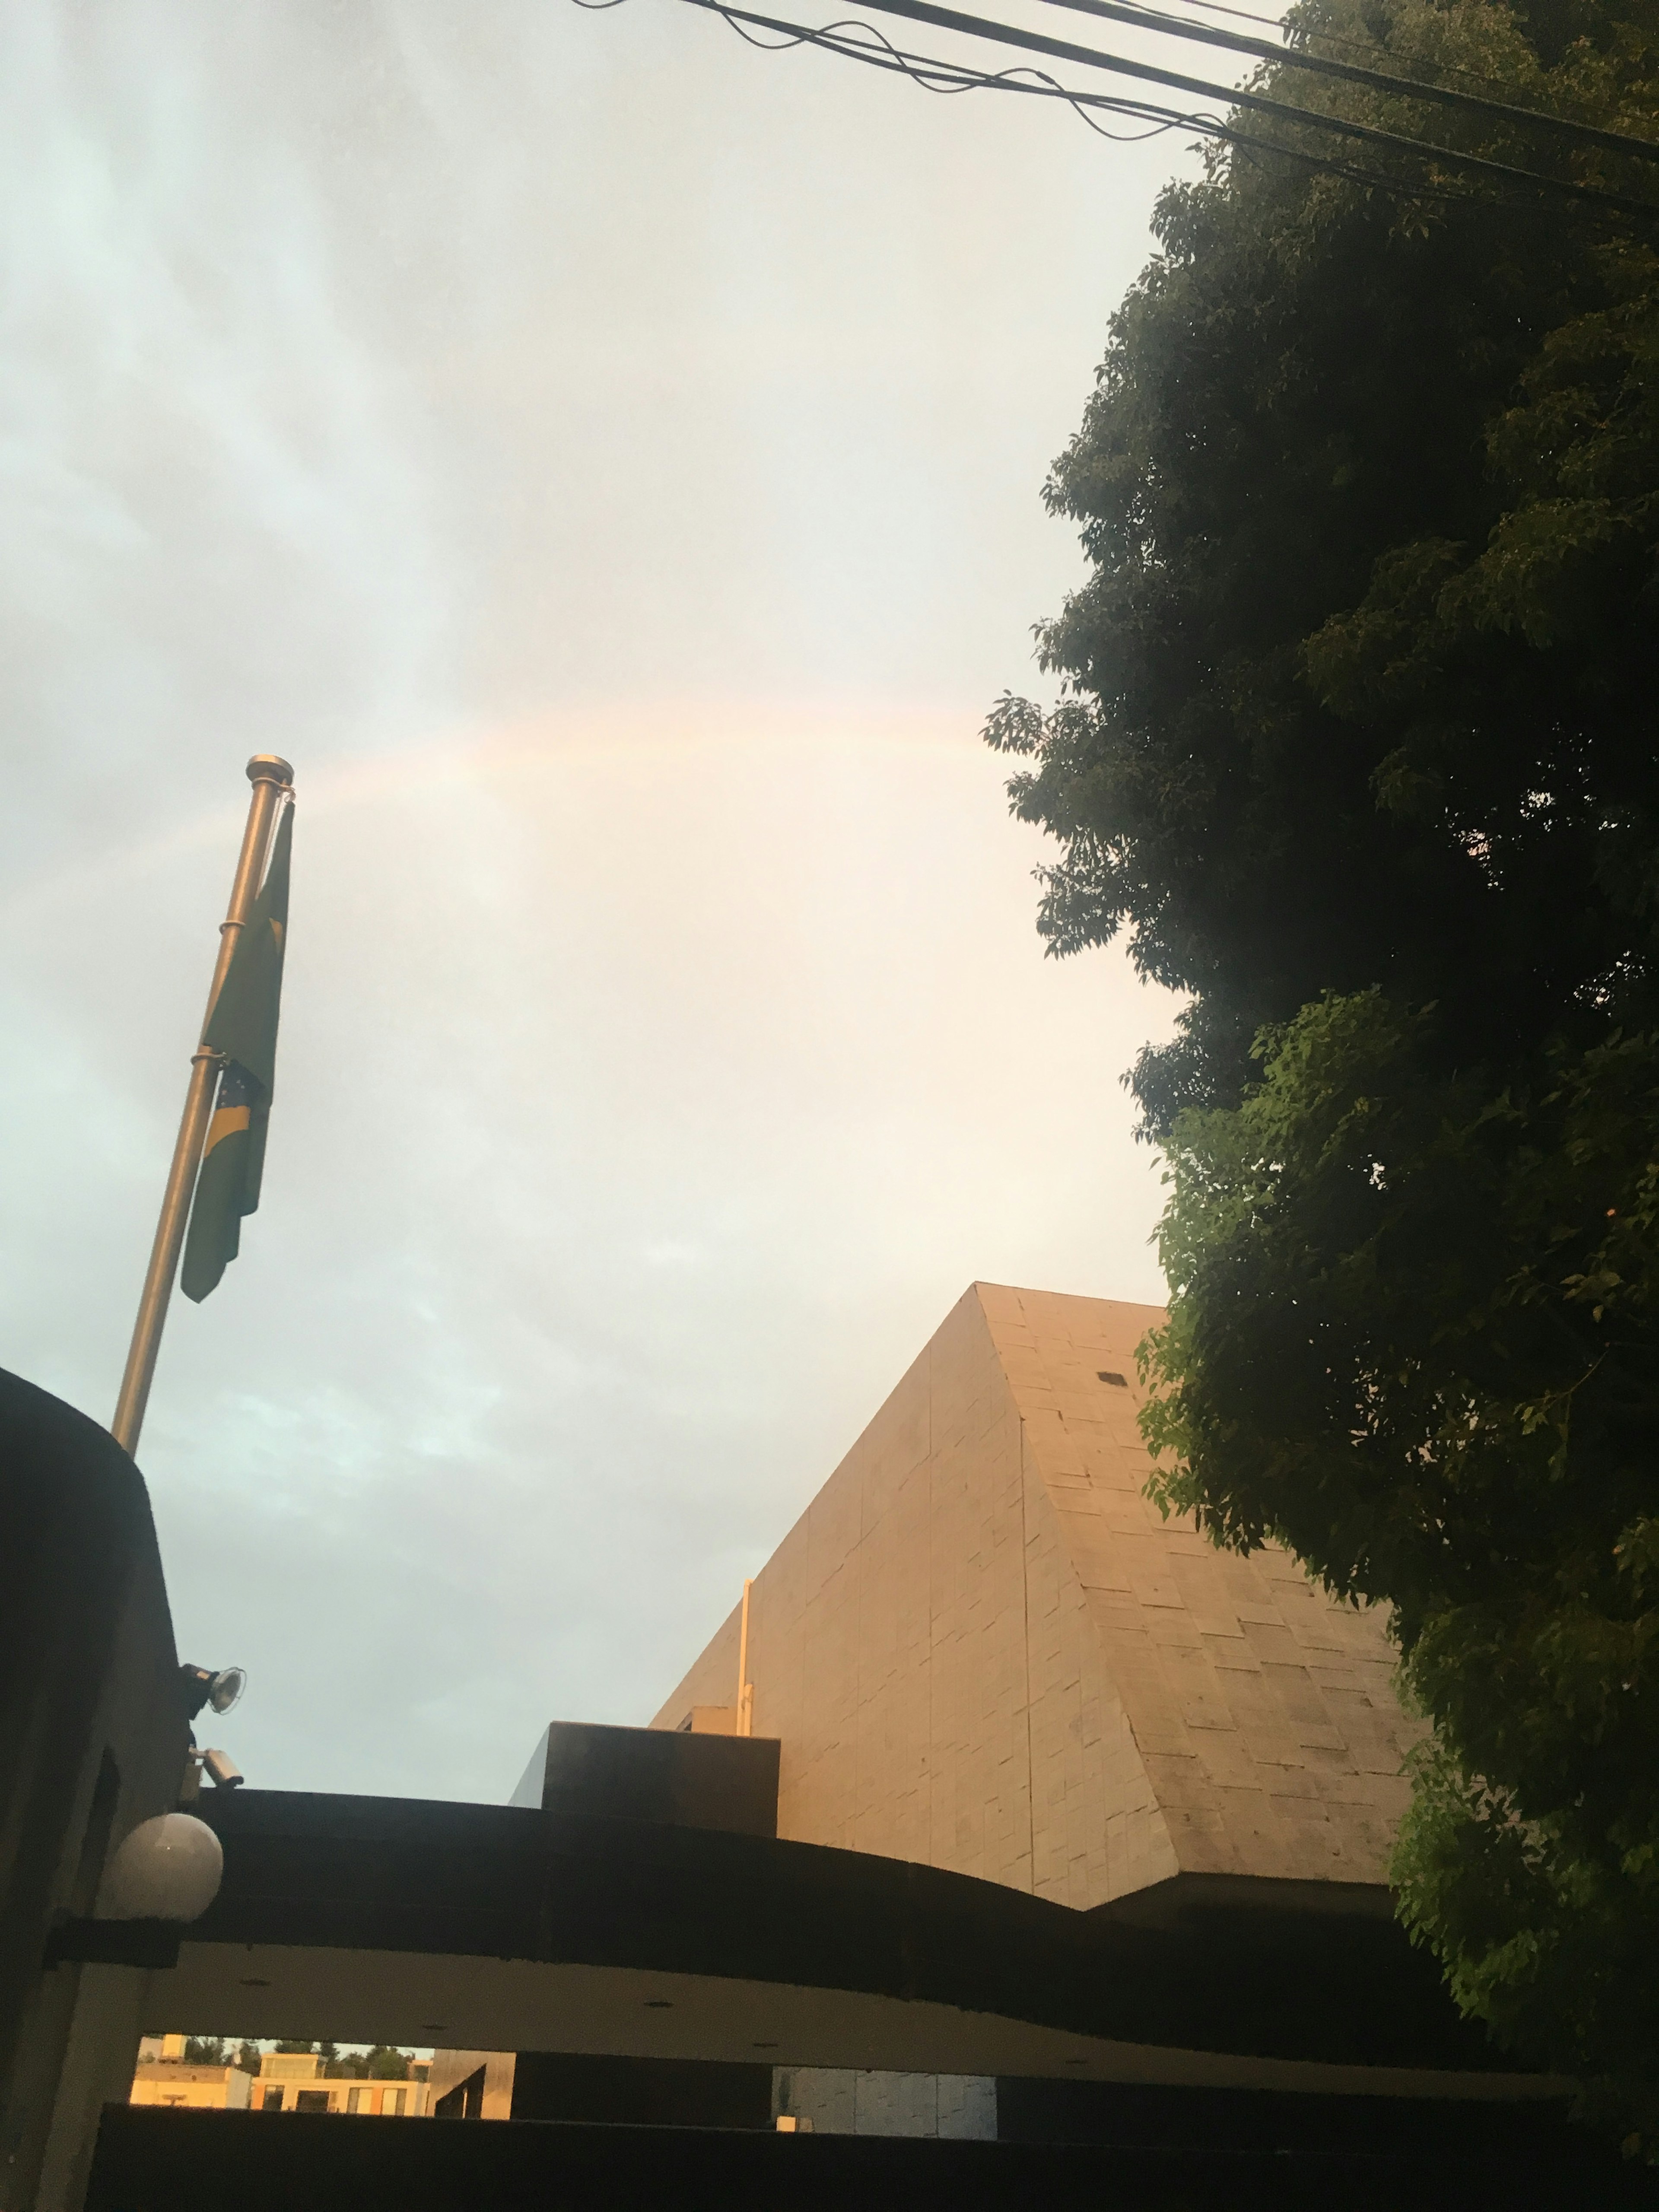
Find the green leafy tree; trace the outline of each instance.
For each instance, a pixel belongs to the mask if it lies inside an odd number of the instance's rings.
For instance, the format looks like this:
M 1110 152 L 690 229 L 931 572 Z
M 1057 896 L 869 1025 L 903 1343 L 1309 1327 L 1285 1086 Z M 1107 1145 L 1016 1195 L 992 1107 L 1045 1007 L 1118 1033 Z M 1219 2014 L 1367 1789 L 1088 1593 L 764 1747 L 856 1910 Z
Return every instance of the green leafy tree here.
M 222 2039 L 202 2037 L 187 2037 L 185 2043 L 184 2062 L 188 2064 L 212 2067 L 228 2064 L 227 2046 Z
M 273 2047 L 277 2053 L 288 2055 L 302 2055 L 314 2052 L 318 2047 L 314 2041 L 302 2040 L 277 2041 Z
M 1005 698 L 987 737 L 1025 761 L 1009 785 L 1015 810 L 1060 840 L 1039 921 L 1059 953 L 1126 936 L 1142 972 L 1189 995 L 1176 1043 L 1142 1054 L 1133 1086 L 1171 1178 L 1162 1242 L 1172 1317 L 1147 1348 L 1158 1497 L 1237 1547 L 1279 1536 L 1342 1595 L 1390 1603 L 1407 1686 L 1433 1724 L 1396 1864 L 1407 1922 L 1442 1956 L 1458 2000 L 1532 2059 L 1578 2073 L 1635 2137 L 1659 2143 L 1659 227 L 1395 163 L 1389 192 L 1285 159 L 1312 137 L 1252 122 L 1260 145 L 1161 201 L 1158 255 L 1122 306 L 1085 424 L 1048 484 L 1050 507 L 1080 523 L 1091 573 L 1039 642 L 1061 693 L 1050 712 Z M 1290 30 L 1306 46 L 1659 137 L 1659 10 L 1648 0 L 1498 7 L 1480 0 L 1308 0 Z M 1318 86 L 1271 67 L 1269 90 L 1624 191 L 1659 192 L 1652 171 L 1346 86 Z
M 368 2078 L 404 2081 L 409 2079 L 412 2051 L 378 2044 L 365 2054 L 365 2071 Z
M 258 2043 L 244 2039 L 238 2046 L 234 2063 L 242 2071 L 257 2075 L 260 2070 L 261 2055 Z

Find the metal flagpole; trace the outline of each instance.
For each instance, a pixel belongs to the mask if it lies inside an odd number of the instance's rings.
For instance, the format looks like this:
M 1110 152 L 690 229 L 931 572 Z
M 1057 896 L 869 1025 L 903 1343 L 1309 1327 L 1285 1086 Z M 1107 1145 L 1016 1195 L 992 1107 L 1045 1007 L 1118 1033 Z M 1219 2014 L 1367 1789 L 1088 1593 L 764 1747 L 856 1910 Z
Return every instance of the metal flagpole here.
M 218 1056 L 198 1042 L 131 1345 L 112 1429 L 114 1438 L 130 1455 L 136 1452 L 181 1251 L 194 1185 L 210 1117 L 218 1068 Z M 202 1026 L 204 1036 L 239 934 L 258 890 L 279 805 L 294 784 L 292 766 L 275 755 L 258 755 L 247 763 L 246 775 L 254 787 Z

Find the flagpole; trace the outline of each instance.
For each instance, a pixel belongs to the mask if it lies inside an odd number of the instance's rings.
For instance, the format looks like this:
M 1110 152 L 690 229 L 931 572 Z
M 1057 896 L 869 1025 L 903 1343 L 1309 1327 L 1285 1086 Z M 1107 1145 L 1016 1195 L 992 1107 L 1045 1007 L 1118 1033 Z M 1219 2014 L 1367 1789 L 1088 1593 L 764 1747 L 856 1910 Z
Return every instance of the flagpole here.
M 129 1454 L 136 1453 L 185 1231 L 190 1206 L 211 1112 L 219 1058 L 198 1040 L 179 1127 L 112 1429 L 114 1438 Z M 272 754 L 250 758 L 246 773 L 253 790 L 204 1018 L 203 1037 L 239 935 L 258 889 L 281 801 L 292 789 L 294 771 L 289 763 Z

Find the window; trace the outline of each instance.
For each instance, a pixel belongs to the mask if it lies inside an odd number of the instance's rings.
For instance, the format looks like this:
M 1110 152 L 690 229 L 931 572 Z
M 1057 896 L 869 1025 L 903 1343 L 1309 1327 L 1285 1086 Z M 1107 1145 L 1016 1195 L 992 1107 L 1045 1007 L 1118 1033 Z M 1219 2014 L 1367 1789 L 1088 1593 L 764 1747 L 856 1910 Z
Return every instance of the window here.
M 267 2087 L 264 2092 L 260 2109 L 266 2111 L 281 2111 L 283 2107 L 285 2092 L 281 2086 Z
M 406 2091 L 401 2087 L 384 2093 L 381 2110 L 383 2116 L 402 2116 L 404 2112 Z
M 295 2111 L 301 2112 L 326 2112 L 330 2108 L 330 2094 L 325 2089 L 302 2089 L 296 2091 Z
M 346 2092 L 346 2110 L 347 2113 L 359 2113 L 362 2108 L 362 2090 L 359 2087 L 352 2087 Z

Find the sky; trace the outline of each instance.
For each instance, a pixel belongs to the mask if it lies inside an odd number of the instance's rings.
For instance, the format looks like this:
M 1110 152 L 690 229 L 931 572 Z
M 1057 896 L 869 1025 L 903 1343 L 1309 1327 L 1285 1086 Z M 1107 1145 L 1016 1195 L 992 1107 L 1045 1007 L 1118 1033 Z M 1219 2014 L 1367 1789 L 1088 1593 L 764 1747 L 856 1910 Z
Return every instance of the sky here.
M 1073 531 L 1043 512 L 1041 483 L 1080 417 L 1114 307 L 1146 258 L 1157 191 L 1195 164 L 1179 136 L 1108 144 L 1054 102 L 938 95 L 811 51 L 763 54 L 681 0 L 495 3 L 6 0 L 0 100 L 0 648 L 7 788 L 0 818 L 0 1362 L 106 1422 L 112 1411 L 246 806 L 245 759 L 273 750 L 295 763 L 298 803 L 283 1034 L 264 1201 L 220 1290 L 201 1307 L 174 1302 L 142 1444 L 183 1658 L 250 1673 L 217 1737 L 253 1784 L 504 1802 L 549 1718 L 647 1721 L 968 1284 L 976 1279 L 1154 1301 L 1159 1180 L 1119 1079 L 1175 1011 L 1114 949 L 1054 963 L 1034 931 L 1042 840 L 1014 822 L 979 726 L 1005 687 L 1044 696 L 1030 633 L 1084 574 Z M 1036 0 L 1003 12 L 1078 35 Z

